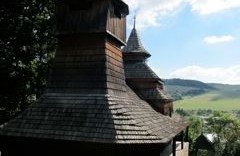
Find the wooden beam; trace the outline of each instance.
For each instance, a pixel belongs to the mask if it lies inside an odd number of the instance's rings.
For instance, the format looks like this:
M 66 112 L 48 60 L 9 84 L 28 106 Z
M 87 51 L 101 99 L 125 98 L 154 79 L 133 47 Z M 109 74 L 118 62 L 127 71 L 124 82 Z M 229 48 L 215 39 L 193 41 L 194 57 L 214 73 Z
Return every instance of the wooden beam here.
M 173 156 L 176 156 L 176 138 L 174 136 L 172 146 L 172 150 Z
M 185 148 L 184 147 L 184 131 L 182 131 L 181 134 L 181 149 Z
M 185 137 L 185 141 L 188 142 L 189 140 L 189 135 L 188 137 L 189 133 L 189 127 L 186 128 Z

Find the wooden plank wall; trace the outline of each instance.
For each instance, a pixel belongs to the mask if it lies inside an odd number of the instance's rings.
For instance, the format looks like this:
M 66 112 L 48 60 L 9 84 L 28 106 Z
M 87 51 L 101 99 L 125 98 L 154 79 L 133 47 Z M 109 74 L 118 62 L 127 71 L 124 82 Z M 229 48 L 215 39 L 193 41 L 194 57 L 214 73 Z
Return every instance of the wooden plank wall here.
M 104 32 L 106 31 L 107 11 L 108 3 L 105 2 L 107 1 L 99 1 L 98 3 L 94 2 L 92 2 L 92 4 L 90 8 L 81 9 L 77 10 L 76 9 L 72 10 L 70 6 L 66 4 L 57 6 L 57 11 L 56 26 L 57 24 L 56 33 L 57 35 L 66 34 L 80 33 L 95 32 Z
M 109 3 L 106 1 L 101 1 L 97 3 L 93 1 L 91 6 L 90 8 L 81 9 L 81 6 L 79 10 L 78 11 L 75 7 L 76 10 L 71 10 L 71 6 L 64 4 L 66 5 L 61 5 L 57 6 L 57 15 L 56 21 L 57 23 L 56 34 L 59 35 L 67 34 L 97 32 L 107 32 L 107 31 L 114 35 L 115 37 L 123 42 L 127 41 L 126 40 L 126 18 L 125 16 L 120 18 L 116 16 L 114 10 L 119 8 L 117 8 L 112 5 L 114 4 Z
M 108 13 L 107 30 L 109 31 L 121 40 L 121 41 L 126 42 L 126 18 L 124 17 L 120 18 L 115 15 L 114 11 L 114 7 L 112 6 L 111 6 L 108 12 Z

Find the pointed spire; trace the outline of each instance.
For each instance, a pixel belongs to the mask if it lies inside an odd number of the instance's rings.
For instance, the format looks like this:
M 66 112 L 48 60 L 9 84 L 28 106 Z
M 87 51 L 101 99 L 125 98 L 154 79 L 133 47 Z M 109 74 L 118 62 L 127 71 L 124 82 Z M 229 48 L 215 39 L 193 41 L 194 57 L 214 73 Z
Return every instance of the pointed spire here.
M 136 28 L 136 14 L 134 17 L 134 23 L 133 28 L 127 42 L 127 44 L 122 50 L 122 52 L 131 53 L 135 53 L 144 54 L 147 58 L 151 56 L 148 51 L 144 48 L 138 35 Z

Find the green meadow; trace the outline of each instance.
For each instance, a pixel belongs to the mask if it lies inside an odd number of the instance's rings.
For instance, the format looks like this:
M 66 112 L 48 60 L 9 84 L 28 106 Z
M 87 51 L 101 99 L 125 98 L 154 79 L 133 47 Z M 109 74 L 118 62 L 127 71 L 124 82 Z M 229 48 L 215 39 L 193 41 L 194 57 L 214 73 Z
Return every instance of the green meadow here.
M 183 100 L 176 101 L 174 104 L 174 108 L 177 109 L 177 108 L 181 108 L 185 110 L 189 110 L 206 109 L 216 110 L 221 111 L 225 111 L 240 110 L 240 96 L 232 96 L 231 94 L 220 92 L 209 92 L 207 93 L 192 97 L 184 97 Z M 240 92 L 236 93 L 234 94 L 240 94 L 238 93 Z

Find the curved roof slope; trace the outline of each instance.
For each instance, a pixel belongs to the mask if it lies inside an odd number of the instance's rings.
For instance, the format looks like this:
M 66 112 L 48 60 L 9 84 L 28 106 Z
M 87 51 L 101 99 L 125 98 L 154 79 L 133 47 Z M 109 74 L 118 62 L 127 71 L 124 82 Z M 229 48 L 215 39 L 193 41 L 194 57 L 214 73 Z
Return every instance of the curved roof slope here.
M 154 110 L 152 108 L 148 103 L 140 99 L 128 86 L 127 89 L 126 96 L 120 97 L 109 95 L 92 95 L 90 96 L 74 94 L 45 94 L 38 103 L 31 105 L 29 108 L 16 118 L 7 123 L 0 132 L 0 135 L 40 138 L 76 141 L 102 143 L 133 144 L 166 143 L 183 130 L 184 130 L 186 125 L 178 122 L 166 116 L 160 114 Z

